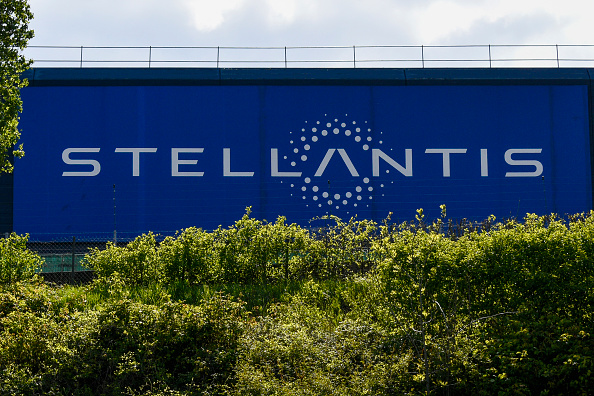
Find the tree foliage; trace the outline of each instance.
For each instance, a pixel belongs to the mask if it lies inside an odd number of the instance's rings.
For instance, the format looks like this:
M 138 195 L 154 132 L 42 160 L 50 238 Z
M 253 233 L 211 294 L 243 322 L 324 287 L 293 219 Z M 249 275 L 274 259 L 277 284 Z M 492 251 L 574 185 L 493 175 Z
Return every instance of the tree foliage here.
M 27 0 L 1 0 L 0 5 L 0 77 L 1 81 L 0 90 L 0 171 L 5 172 L 12 172 L 11 156 L 21 157 L 25 154 L 21 145 L 15 147 L 21 135 L 18 129 L 19 114 L 22 110 L 22 102 L 19 90 L 27 85 L 27 81 L 20 76 L 32 63 L 22 55 L 22 51 L 33 36 L 33 32 L 28 25 L 33 16 Z

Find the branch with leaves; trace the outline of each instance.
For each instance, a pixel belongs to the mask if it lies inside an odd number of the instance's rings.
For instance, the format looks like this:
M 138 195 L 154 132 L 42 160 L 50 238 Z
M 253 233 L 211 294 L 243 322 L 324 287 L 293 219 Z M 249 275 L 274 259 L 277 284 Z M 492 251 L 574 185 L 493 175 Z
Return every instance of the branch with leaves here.
M 33 17 L 27 0 L 1 0 L 0 5 L 0 77 L 1 81 L 0 90 L 0 171 L 9 173 L 13 171 L 12 157 L 20 158 L 24 155 L 22 144 L 16 146 L 21 134 L 18 128 L 19 115 L 22 111 L 22 102 L 19 90 L 27 85 L 27 79 L 21 79 L 22 74 L 31 65 L 31 61 L 26 59 L 22 53 L 28 42 L 35 35 L 29 27 L 29 22 Z

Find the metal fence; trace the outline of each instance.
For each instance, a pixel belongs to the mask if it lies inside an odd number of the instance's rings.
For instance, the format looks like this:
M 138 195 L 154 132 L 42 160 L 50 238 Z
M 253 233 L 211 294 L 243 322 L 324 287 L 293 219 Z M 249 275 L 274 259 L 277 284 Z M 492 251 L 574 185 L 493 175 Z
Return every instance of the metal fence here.
M 108 241 L 118 246 L 125 246 L 139 235 L 134 233 L 123 233 L 119 234 L 113 233 L 96 233 L 92 234 L 80 234 L 72 236 L 60 235 L 46 235 L 43 240 L 28 239 L 27 248 L 42 257 L 43 263 L 37 272 L 47 281 L 59 284 L 78 284 L 91 282 L 95 276 L 92 269 L 85 265 L 85 256 L 96 248 L 102 250 L 106 248 Z M 159 244 L 167 236 L 174 236 L 174 232 L 154 233 L 155 239 Z
M 84 256 L 93 248 L 105 248 L 106 244 L 106 240 L 91 240 L 85 239 L 79 240 L 75 237 L 58 239 L 51 241 L 29 241 L 26 246 L 32 251 L 40 255 L 44 262 L 39 271 L 40 275 L 47 281 L 60 284 L 67 283 L 85 283 L 91 281 L 94 276 L 93 271 L 84 265 Z
M 24 52 L 26 57 L 33 60 L 36 67 L 214 67 L 264 67 L 289 68 L 310 67 L 321 68 L 334 67 L 345 68 L 394 67 L 405 68 L 470 67 L 490 68 L 513 67 L 594 67 L 594 45 L 574 45 L 544 44 L 540 45 L 427 45 L 361 46 L 297 46 L 275 47 L 193 46 L 59 46 L 31 45 Z

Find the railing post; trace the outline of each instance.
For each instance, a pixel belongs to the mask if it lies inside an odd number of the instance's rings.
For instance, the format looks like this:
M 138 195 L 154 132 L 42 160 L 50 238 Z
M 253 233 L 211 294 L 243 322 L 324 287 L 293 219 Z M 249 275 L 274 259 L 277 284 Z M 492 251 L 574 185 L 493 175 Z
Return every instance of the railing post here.
M 84 67 L 83 66 L 83 46 L 81 46 L 80 49 L 80 68 Z
M 356 46 L 353 46 L 353 67 L 356 68 Z
M 425 68 L 424 55 L 424 47 L 425 46 L 421 45 L 422 55 L 421 53 L 422 57 L 422 68 Z
M 152 46 L 149 46 L 149 54 L 148 67 L 151 68 L 152 52 Z
M 492 64 L 491 49 L 491 45 L 490 43 L 488 47 L 489 59 L 489 68 L 492 68 Z
M 217 69 L 219 68 L 220 52 L 220 46 L 217 46 Z
M 557 43 L 556 45 L 556 53 L 557 65 L 558 69 L 560 67 L 559 54 L 559 47 Z
M 287 48 L 285 45 L 284 50 L 284 58 L 285 68 L 287 68 Z

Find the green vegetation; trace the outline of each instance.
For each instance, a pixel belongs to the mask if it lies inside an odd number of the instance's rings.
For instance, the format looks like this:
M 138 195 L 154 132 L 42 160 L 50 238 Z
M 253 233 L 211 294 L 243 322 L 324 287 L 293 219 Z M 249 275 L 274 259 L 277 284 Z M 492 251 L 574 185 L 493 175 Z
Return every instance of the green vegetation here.
M 512 394 L 516 395 L 589 394 L 594 387 L 594 318 L 594 212 L 572 216 L 566 221 L 553 216 L 528 215 L 521 221 L 496 222 L 491 217 L 479 227 L 454 227 L 443 219 L 427 224 L 420 209 L 415 222 L 399 224 L 333 219 L 334 226 L 313 232 L 288 223 L 282 218 L 271 224 L 245 216 L 232 227 L 208 232 L 191 227 L 157 244 L 154 234 L 143 235 L 123 247 L 108 244 L 105 250 L 92 250 L 84 261 L 98 274 L 93 283 L 81 287 L 44 285 L 34 274 L 40 258 L 26 250 L 23 237 L 13 236 L 0 244 L 0 394 L 163 395 L 471 395 Z
M 25 49 L 29 40 L 33 37 L 33 32 L 28 25 L 33 17 L 27 0 L 1 0 L 0 5 L 0 171 L 12 173 L 13 167 L 11 157 L 22 157 L 24 153 L 22 145 L 15 147 L 20 137 L 20 132 L 18 128 L 19 114 L 22 110 L 22 102 L 19 90 L 27 85 L 27 80 L 23 80 L 19 77 L 32 63 L 24 57 L 21 51 Z

